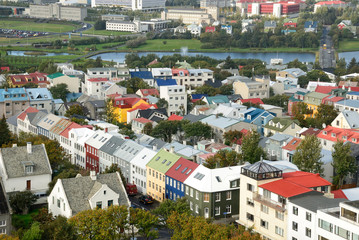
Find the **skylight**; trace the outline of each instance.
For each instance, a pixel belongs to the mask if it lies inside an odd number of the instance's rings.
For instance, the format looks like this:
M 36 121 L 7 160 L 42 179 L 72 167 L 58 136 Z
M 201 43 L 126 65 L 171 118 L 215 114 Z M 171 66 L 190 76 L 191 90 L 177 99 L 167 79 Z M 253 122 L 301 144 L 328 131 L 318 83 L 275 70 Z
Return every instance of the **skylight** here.
M 176 168 L 175 170 L 177 171 L 181 166 L 181 164 L 179 164 Z
M 189 168 L 186 167 L 180 172 L 183 173 Z
M 143 159 L 147 156 L 145 155 L 141 158 Z
M 158 157 L 154 160 L 158 161 L 160 158 L 161 157 Z
M 167 159 L 164 159 L 162 162 L 162 164 L 166 163 L 167 161 Z
M 185 174 L 188 175 L 192 170 L 193 169 L 188 169 L 190 170 Z
M 198 173 L 193 177 L 199 180 L 202 180 L 205 175 L 200 173 Z
M 221 182 L 221 180 L 219 176 L 216 176 L 216 180 L 219 182 Z
M 172 162 L 170 161 L 165 165 L 169 166 Z

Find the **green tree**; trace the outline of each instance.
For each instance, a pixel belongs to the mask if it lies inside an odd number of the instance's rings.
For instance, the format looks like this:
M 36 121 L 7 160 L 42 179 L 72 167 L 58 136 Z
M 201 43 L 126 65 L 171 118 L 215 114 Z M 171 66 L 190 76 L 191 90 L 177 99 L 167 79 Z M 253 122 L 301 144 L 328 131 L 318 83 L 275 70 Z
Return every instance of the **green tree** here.
M 63 83 L 59 84 L 56 84 L 58 85 L 52 87 L 49 89 L 54 99 L 62 99 L 65 103 L 66 99 L 66 94 L 70 93 L 69 92 L 67 84 Z
M 345 177 L 347 177 L 349 173 L 356 173 L 357 169 L 356 162 L 355 164 L 355 159 L 351 154 L 350 144 L 345 144 L 341 141 L 337 141 L 334 145 L 333 147 L 334 151 L 332 153 L 333 161 L 332 165 L 334 169 L 335 174 L 333 178 L 333 184 L 337 185 L 339 189 L 340 188 L 341 188 L 344 182 Z
M 237 166 L 240 162 L 241 164 L 242 160 L 241 155 L 234 151 L 226 150 L 219 150 L 215 155 L 210 157 L 206 159 L 206 161 L 203 165 L 206 167 L 211 169 L 220 168 L 232 166 Z
M 5 116 L 3 115 L 2 119 L 0 121 L 0 146 L 5 145 L 3 144 L 8 144 L 11 140 L 11 136 L 12 136 L 10 131 L 9 128 L 8 124 L 7 124 Z
M 142 133 L 146 134 L 147 135 L 151 135 L 153 130 L 153 126 L 151 122 L 147 122 L 149 123 L 146 123 L 142 131 Z
M 116 108 L 114 106 L 113 100 L 109 98 L 106 103 L 105 112 L 106 113 L 105 118 L 106 122 L 112 123 L 113 124 L 117 122 L 119 118 L 119 114 L 120 113 L 116 112 Z
M 40 228 L 40 224 L 38 222 L 34 222 L 31 226 L 31 228 L 25 232 L 22 238 L 22 240 L 41 240 L 42 238 L 43 231 Z
M 261 158 L 265 158 L 266 156 L 265 151 L 259 145 L 260 138 L 260 134 L 256 131 L 251 131 L 243 137 L 242 146 L 242 161 L 251 163 L 252 164 L 256 162 L 260 161 Z
M 102 20 L 97 20 L 94 25 L 95 30 L 105 30 L 106 28 L 106 21 Z
M 72 119 L 71 117 L 71 122 L 72 122 L 82 125 L 87 125 L 88 123 L 89 122 L 85 119 L 81 118 L 77 118 L 73 117 Z
M 70 170 L 60 172 L 60 173 L 53 178 L 51 182 L 48 183 L 49 188 L 47 192 L 47 194 L 50 194 L 53 188 L 58 180 L 59 179 L 73 178 L 76 177 L 77 174 L 79 174 L 79 171 L 75 169 L 68 169 Z
M 171 121 L 163 120 L 165 121 L 161 121 L 153 128 L 152 135 L 153 137 L 160 138 L 164 141 L 169 143 L 172 142 L 172 136 L 182 129 L 182 125 L 180 121 Z
M 298 120 L 301 126 L 306 126 L 307 124 L 305 115 L 308 114 L 312 114 L 313 111 L 308 108 L 306 103 L 302 102 L 299 102 L 292 107 L 292 111 L 294 119 Z
M 233 93 L 233 85 L 231 84 L 226 84 L 224 85 L 223 85 L 219 88 L 220 94 L 225 95 L 232 95 Z
M 285 112 L 288 111 L 288 104 L 289 96 L 288 96 L 284 94 L 280 95 L 278 94 L 271 97 L 262 99 L 263 103 L 266 104 L 272 105 L 276 106 L 281 107 L 283 108 Z
M 131 220 L 130 220 L 136 228 L 138 230 L 138 234 L 143 238 L 146 240 L 149 240 L 158 238 L 159 234 L 157 229 L 155 228 L 157 224 L 158 220 L 158 218 L 149 211 L 141 209 L 132 209 L 130 216 Z
M 322 157 L 321 152 L 322 147 L 321 146 L 319 139 L 314 135 L 310 135 L 305 138 L 305 139 L 301 141 L 300 145 L 297 148 L 293 156 L 293 163 L 302 171 L 322 174 L 324 170 L 323 171 L 322 165 L 323 167 L 323 163 L 321 160 Z
M 84 110 L 82 106 L 78 104 L 73 104 L 75 105 L 70 106 L 70 108 L 66 111 L 65 116 L 69 118 L 73 116 L 73 115 L 77 115 L 84 116 Z
M 317 110 L 317 112 L 315 115 L 316 123 L 317 123 L 316 127 L 321 129 L 323 124 L 330 125 L 333 121 L 338 115 L 338 111 L 335 109 L 333 105 L 321 104 L 320 105 Z
M 241 145 L 242 143 L 243 133 L 237 130 L 231 130 L 229 131 L 224 133 L 223 137 L 226 145 L 239 144 Z
M 168 103 L 164 98 L 160 98 L 156 104 L 158 108 L 168 108 Z
M 183 129 L 185 133 L 185 137 L 188 138 L 190 138 L 192 140 L 193 144 L 197 144 L 198 141 L 202 139 L 207 139 L 211 137 L 212 130 L 210 126 L 201 122 L 197 122 L 184 124 Z
M 128 94 L 132 94 L 136 93 L 139 89 L 147 89 L 152 88 L 141 78 L 135 77 L 126 81 L 122 81 L 118 83 L 119 85 L 127 88 L 127 92 Z
M 205 85 L 198 87 L 195 89 L 195 93 L 198 94 L 207 94 L 209 96 L 214 96 L 219 93 L 219 89 L 217 89 L 209 85 Z
M 174 211 L 175 212 L 179 214 L 185 213 L 183 214 L 190 214 L 191 212 L 187 199 L 184 197 L 185 198 L 180 198 L 175 201 L 169 200 L 171 199 L 166 199 L 162 202 L 160 204 L 157 208 L 152 211 L 158 218 L 159 220 L 158 224 L 164 226 L 168 227 L 167 223 L 168 219 Z
M 301 62 L 297 59 L 294 60 L 290 62 L 289 62 L 287 67 L 290 68 L 299 68 L 304 71 L 306 72 L 307 71 L 307 67 L 306 64 L 305 64 Z
M 22 86 L 25 88 L 38 88 L 38 85 L 34 84 L 36 83 L 30 82 L 28 83 L 27 83 L 24 85 Z
M 34 194 L 29 191 L 25 191 L 21 192 L 18 192 L 10 195 L 9 200 L 10 205 L 13 210 L 16 214 L 27 214 L 28 211 L 31 205 L 35 203 L 37 198 Z

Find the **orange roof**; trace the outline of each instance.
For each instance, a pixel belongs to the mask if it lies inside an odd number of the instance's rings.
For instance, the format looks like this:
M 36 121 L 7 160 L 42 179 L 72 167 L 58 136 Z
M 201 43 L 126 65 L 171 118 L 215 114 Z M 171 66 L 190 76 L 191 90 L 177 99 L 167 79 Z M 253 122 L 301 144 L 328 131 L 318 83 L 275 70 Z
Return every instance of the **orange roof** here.
M 18 117 L 18 119 L 22 119 L 20 120 L 24 121 L 27 115 L 27 113 L 35 113 L 40 111 L 35 108 L 29 106 L 29 107 L 26 108 Z
M 159 93 L 157 89 L 140 89 L 141 92 L 144 97 L 149 96 L 147 95 L 152 95 L 159 96 Z
M 283 173 L 283 179 L 302 186 L 305 187 L 309 188 L 322 186 L 326 186 L 331 185 L 331 183 L 320 176 L 320 174 L 311 173 L 307 172 L 297 171 L 295 172 Z
M 153 121 L 142 117 L 140 118 L 133 119 L 133 121 L 135 121 L 145 124 L 151 122 L 152 124 Z
M 145 110 L 151 108 L 151 107 L 157 109 L 157 105 L 155 104 L 147 104 L 143 103 L 141 104 L 136 107 L 132 109 L 128 110 L 128 112 L 132 112 L 136 110 Z
M 175 115 L 177 114 L 173 114 L 167 119 L 170 121 L 179 121 L 183 119 L 183 117 L 181 116 Z
M 310 189 L 282 179 L 279 180 L 260 185 L 259 187 L 260 187 L 274 193 L 287 198 L 290 197 L 313 191 L 313 190 Z
M 246 103 L 249 102 L 253 104 L 263 104 L 263 101 L 259 98 L 249 98 L 251 99 L 246 99 L 238 100 L 242 103 Z
M 319 2 L 314 5 L 334 5 L 345 4 L 345 2 L 341 1 L 321 1 L 323 2 Z
M 285 146 L 281 148 L 289 151 L 293 151 L 296 150 L 296 149 L 299 145 L 301 141 L 301 139 L 299 138 L 294 138 Z
M 330 126 L 328 126 L 320 132 L 317 136 L 319 138 L 327 140 L 334 142 L 336 142 L 339 140 L 338 139 L 344 142 L 349 141 L 355 144 L 358 144 L 359 142 L 359 133 L 357 130 L 347 129 L 343 129 L 337 128 Z

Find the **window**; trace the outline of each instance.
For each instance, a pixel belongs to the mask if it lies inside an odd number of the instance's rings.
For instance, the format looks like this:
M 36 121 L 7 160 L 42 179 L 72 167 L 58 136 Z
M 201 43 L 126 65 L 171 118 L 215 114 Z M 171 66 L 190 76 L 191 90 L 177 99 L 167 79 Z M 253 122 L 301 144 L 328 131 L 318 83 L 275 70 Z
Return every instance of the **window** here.
M 193 204 L 190 200 L 190 210 L 193 210 Z
M 263 196 L 266 198 L 271 198 L 271 192 L 267 190 L 264 189 L 263 192 Z
M 276 218 L 277 218 L 283 221 L 284 219 L 284 213 L 277 211 L 276 212 Z
M 260 224 L 261 227 L 268 229 L 268 222 L 261 219 Z
M 307 212 L 306 213 L 306 220 L 311 221 L 312 218 L 311 213 Z
M 229 214 L 231 213 L 231 205 L 227 205 L 226 208 L 226 213 Z
M 227 191 L 226 194 L 226 198 L 227 200 L 231 200 L 231 191 Z
M 254 190 L 254 189 L 253 185 L 249 184 L 248 182 L 247 184 L 247 190 L 253 192 Z
M 112 206 L 113 204 L 113 200 L 108 200 L 108 207 Z
M 324 220 L 320 219 L 319 220 L 319 227 L 330 232 L 333 232 L 333 225 L 330 223 Z
M 196 198 L 198 201 L 199 197 L 199 193 L 200 192 L 196 191 Z
M 216 207 L 215 208 L 215 215 L 220 215 L 220 207 L 218 206 Z
M 355 233 L 352 233 L 352 240 L 359 240 L 359 235 Z
M 275 233 L 281 236 L 285 235 L 284 234 L 284 230 L 281 228 L 277 226 L 275 226 Z
M 247 220 L 249 220 L 253 222 L 254 220 L 254 215 L 250 214 L 251 213 L 247 213 Z
M 231 187 L 237 187 L 237 181 L 232 181 L 231 183 Z
M 62 207 L 60 205 L 60 200 L 58 198 L 57 203 L 58 208 Z
M 193 197 L 193 189 L 191 187 L 190 192 L 190 196 Z
M 216 202 L 221 200 L 221 196 L 220 193 L 215 193 L 215 200 Z
M 262 204 L 261 205 L 261 211 L 267 214 L 268 214 L 268 206 L 266 206 Z
M 248 198 L 247 199 L 247 205 L 252 206 L 253 208 L 254 204 L 254 203 L 252 199 Z
M 292 228 L 294 231 L 298 231 L 298 224 L 296 222 L 292 222 Z
M 336 226 L 335 229 L 335 234 L 345 239 L 349 239 L 348 240 L 350 239 L 350 233 L 349 231 L 338 226 Z
M 203 201 L 205 202 L 209 202 L 209 193 L 204 193 L 203 196 Z
M 6 230 L 7 229 L 4 228 L 0 229 L 0 234 L 6 234 Z
M 4 220 L 0 221 L 0 226 L 6 226 L 6 222 L 7 221 Z
M 294 206 L 293 207 L 293 214 L 298 216 L 298 208 Z
M 305 233 L 307 237 L 311 237 L 311 229 L 307 228 L 305 229 Z
M 189 193 L 189 188 L 187 187 L 185 188 L 186 194 L 187 196 Z
M 195 207 L 195 211 L 198 215 L 199 211 L 199 207 L 196 203 Z
M 102 208 L 102 202 L 100 201 L 101 202 L 96 202 L 96 207 L 100 209 Z

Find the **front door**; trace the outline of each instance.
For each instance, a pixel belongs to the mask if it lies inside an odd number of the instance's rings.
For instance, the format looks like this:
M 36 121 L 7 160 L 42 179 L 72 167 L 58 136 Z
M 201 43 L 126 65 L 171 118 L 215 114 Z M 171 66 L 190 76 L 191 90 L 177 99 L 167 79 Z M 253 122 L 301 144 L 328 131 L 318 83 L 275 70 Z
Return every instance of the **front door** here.
M 204 216 L 205 218 L 209 218 L 209 208 L 205 208 L 204 211 Z
M 26 185 L 26 190 L 31 190 L 31 180 L 27 180 Z

